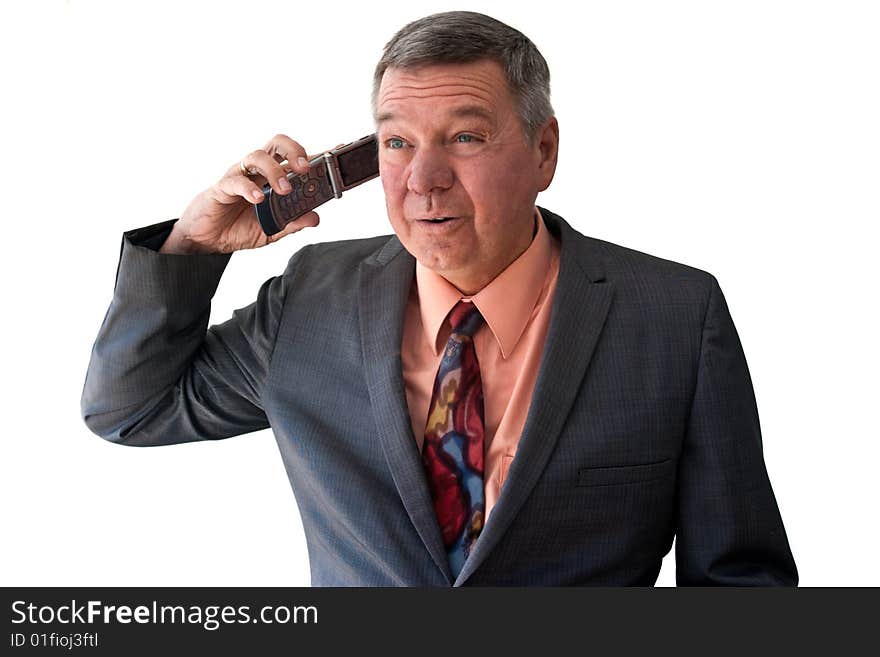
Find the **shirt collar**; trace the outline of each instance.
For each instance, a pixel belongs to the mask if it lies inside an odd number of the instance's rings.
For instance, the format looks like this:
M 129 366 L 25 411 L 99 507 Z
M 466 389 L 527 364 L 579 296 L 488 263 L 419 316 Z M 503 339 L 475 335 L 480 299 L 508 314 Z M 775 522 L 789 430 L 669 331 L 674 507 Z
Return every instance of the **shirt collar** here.
M 416 261 L 416 279 L 423 330 L 435 356 L 440 352 L 437 343 L 439 332 L 449 312 L 459 300 L 469 298 L 479 309 L 501 349 L 502 357 L 506 359 L 513 351 L 529 321 L 544 284 L 551 261 L 550 235 L 536 206 L 534 213 L 537 229 L 530 245 L 520 256 L 475 295 L 468 297 L 439 274 Z

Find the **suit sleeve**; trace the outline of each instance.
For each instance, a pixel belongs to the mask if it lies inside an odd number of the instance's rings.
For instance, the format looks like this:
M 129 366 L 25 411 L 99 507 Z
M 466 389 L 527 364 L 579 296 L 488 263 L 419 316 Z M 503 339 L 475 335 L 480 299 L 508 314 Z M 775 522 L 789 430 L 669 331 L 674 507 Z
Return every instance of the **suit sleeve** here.
M 761 431 L 753 388 L 742 347 L 722 292 L 715 278 L 711 277 L 711 287 L 703 326 L 697 379 L 687 430 L 679 463 L 678 484 L 678 523 L 676 539 L 676 581 L 679 586 L 797 586 L 798 574 L 763 459 Z
M 91 431 L 110 441 L 127 445 L 148 446 L 224 438 L 269 427 L 261 403 L 261 395 L 284 301 L 285 276 L 274 277 L 263 284 L 254 303 L 233 313 L 232 319 L 207 329 L 211 300 L 231 255 L 180 255 L 156 253 L 173 224 L 173 220 L 124 234 L 113 297 L 93 347 L 81 399 L 82 417 Z

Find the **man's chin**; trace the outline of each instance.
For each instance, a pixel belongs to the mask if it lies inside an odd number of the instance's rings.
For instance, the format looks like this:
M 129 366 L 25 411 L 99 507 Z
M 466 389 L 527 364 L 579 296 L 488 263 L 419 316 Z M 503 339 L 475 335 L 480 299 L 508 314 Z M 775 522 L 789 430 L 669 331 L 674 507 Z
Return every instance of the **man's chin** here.
M 422 239 L 402 242 L 407 251 L 423 266 L 439 273 L 459 269 L 468 262 L 464 255 L 461 243 L 447 242 L 443 240 L 428 240 Z
M 420 257 L 414 254 L 417 261 L 424 267 L 442 276 L 446 277 L 462 270 L 462 264 L 446 258 L 439 258 L 432 256 L 426 256 Z

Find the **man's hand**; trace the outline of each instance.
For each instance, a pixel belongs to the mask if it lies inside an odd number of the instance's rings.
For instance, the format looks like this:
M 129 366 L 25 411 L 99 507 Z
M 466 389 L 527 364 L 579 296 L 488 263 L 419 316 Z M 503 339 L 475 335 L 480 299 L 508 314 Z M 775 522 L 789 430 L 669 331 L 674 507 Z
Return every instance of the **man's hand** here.
M 318 214 L 312 211 L 287 224 L 281 232 L 268 236 L 263 232 L 256 215 L 254 204 L 265 200 L 261 187 L 269 182 L 274 193 L 284 195 L 292 191 L 286 176 L 291 170 L 300 174 L 307 173 L 309 156 L 300 144 L 282 133 L 272 138 L 262 149 L 253 151 L 240 161 L 252 175 L 244 176 L 238 163 L 232 165 L 218 182 L 194 198 L 176 223 L 159 252 L 182 254 L 211 253 L 229 253 L 239 250 L 261 247 L 308 226 L 316 226 L 319 222 Z

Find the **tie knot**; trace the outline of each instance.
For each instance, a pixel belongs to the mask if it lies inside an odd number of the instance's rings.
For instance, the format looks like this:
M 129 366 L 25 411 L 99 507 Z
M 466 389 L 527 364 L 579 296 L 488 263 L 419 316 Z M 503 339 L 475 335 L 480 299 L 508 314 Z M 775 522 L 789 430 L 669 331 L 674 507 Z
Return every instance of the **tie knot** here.
M 450 322 L 453 332 L 470 336 L 474 334 L 482 322 L 483 318 L 476 305 L 471 302 L 459 301 L 450 313 Z

